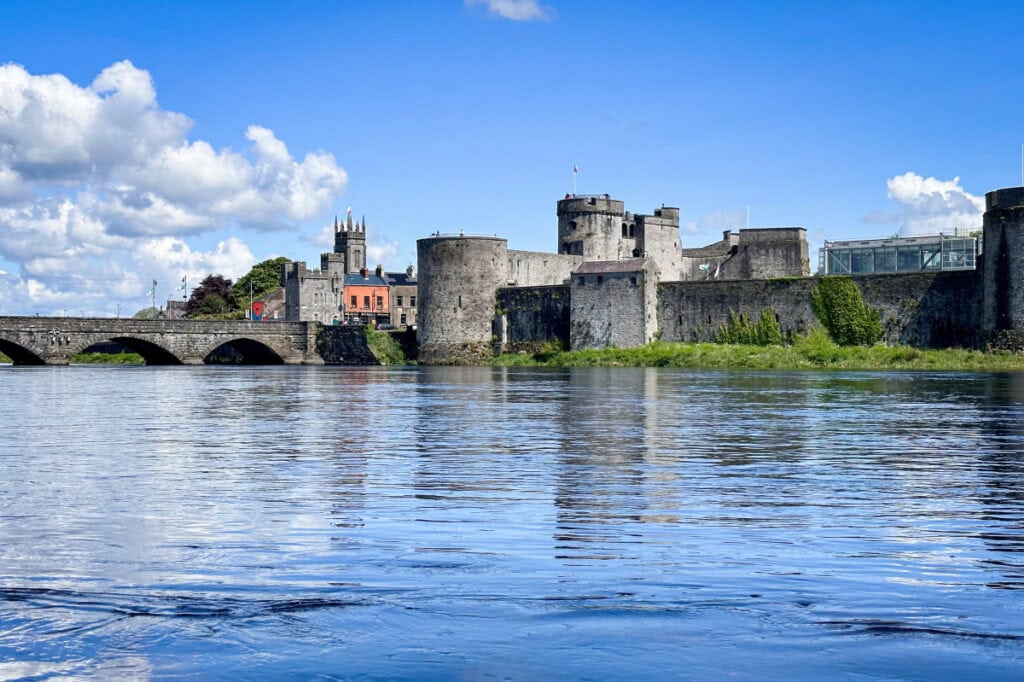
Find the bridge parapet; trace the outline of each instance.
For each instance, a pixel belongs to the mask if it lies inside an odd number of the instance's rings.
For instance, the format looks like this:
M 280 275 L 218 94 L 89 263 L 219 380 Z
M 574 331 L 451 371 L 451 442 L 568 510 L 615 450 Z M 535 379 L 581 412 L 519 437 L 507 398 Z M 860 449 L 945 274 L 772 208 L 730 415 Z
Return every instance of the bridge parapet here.
M 146 320 L 106 318 L 5 317 L 0 317 L 0 349 L 18 364 L 68 364 L 74 356 L 95 343 L 112 340 L 121 343 L 142 355 L 150 364 L 202 364 L 212 352 L 228 344 L 247 362 L 297 364 L 322 364 L 324 360 L 317 354 L 316 339 L 320 324 L 313 322 L 267 322 L 207 320 Z

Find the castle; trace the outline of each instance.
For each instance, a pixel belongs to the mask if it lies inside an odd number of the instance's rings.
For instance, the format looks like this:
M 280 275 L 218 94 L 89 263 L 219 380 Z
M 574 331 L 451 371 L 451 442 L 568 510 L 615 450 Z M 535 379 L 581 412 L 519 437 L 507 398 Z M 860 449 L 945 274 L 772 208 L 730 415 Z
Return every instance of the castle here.
M 701 248 L 681 248 L 678 209 L 664 206 L 645 216 L 625 211 L 623 203 L 607 196 L 568 196 L 557 202 L 557 253 L 509 250 L 504 237 L 436 234 L 417 241 L 420 298 L 418 344 L 422 363 L 475 359 L 494 352 L 528 350 L 554 342 L 574 349 L 639 346 L 656 339 L 686 342 L 710 341 L 735 311 L 756 319 L 763 309 L 772 309 L 784 334 L 804 333 L 816 324 L 810 297 L 818 279 L 810 277 L 806 231 L 799 227 L 728 230 L 721 241 Z M 1024 349 L 1024 187 L 988 192 L 983 232 L 985 251 L 978 270 L 906 272 L 852 276 L 867 304 L 881 312 L 884 342 L 926 347 L 964 346 Z

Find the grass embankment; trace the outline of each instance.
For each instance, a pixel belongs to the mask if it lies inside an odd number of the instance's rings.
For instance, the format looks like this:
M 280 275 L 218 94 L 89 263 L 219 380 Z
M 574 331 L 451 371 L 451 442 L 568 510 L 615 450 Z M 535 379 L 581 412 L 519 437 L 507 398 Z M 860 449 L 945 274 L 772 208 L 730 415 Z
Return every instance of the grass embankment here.
M 0 352 L 0 364 L 6 363 L 10 363 L 12 362 L 10 358 L 4 354 Z
M 792 345 L 778 345 L 766 346 L 699 343 L 690 344 L 655 342 L 639 348 L 566 351 L 552 349 L 529 355 L 508 354 L 493 359 L 493 364 L 507 366 L 593 367 L 599 366 L 624 367 L 671 367 L 713 369 L 787 369 L 908 370 L 976 370 L 987 371 L 1024 369 L 1024 355 L 1005 353 L 988 353 L 962 349 L 922 350 L 906 346 L 837 346 L 826 334 L 813 332 L 807 336 L 798 337 Z
M 145 364 L 144 359 L 139 354 L 128 352 L 120 353 L 82 353 L 74 356 L 72 360 L 73 364 L 100 364 L 123 365 L 140 365 Z
M 370 348 L 373 353 L 383 365 L 405 365 L 412 364 L 407 357 L 401 346 L 391 333 L 381 332 L 367 326 L 365 330 L 365 337 Z

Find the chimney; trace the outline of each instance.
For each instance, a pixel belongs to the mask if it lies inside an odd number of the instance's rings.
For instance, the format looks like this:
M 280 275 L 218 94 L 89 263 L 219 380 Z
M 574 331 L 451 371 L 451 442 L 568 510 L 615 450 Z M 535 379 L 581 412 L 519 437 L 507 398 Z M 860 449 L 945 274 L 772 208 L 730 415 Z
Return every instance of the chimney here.
M 368 271 L 366 267 L 364 267 L 360 269 L 360 273 L 361 275 L 364 279 L 368 277 Z
M 383 266 L 379 264 L 376 267 L 375 271 L 376 275 L 377 276 L 382 278 L 383 276 Z
M 406 273 L 409 278 L 412 278 L 414 271 L 414 266 L 411 264 L 409 264 L 406 270 Z

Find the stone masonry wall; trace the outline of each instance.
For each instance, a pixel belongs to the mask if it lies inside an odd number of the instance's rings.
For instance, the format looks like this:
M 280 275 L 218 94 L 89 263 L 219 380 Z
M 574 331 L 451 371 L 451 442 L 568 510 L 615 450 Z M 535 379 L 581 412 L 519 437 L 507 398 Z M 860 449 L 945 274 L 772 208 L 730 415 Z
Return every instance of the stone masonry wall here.
M 506 350 L 513 352 L 535 350 L 545 343 L 555 342 L 567 348 L 569 343 L 570 287 L 566 285 L 554 286 L 503 288 L 498 290 L 497 299 L 497 306 L 507 316 L 507 343 Z
M 653 261 L 647 261 L 643 269 L 631 272 L 608 272 L 600 274 L 575 274 L 571 286 L 571 302 L 570 346 L 572 350 L 613 347 L 627 348 L 644 345 L 653 339 L 656 327 L 656 298 L 654 266 Z
M 980 319 L 980 281 L 975 271 L 862 276 L 853 278 L 868 306 L 880 311 L 883 328 L 883 342 L 904 344 L 926 348 L 978 346 Z M 806 332 L 817 323 L 811 304 L 811 294 L 818 278 L 783 278 L 779 279 L 735 281 L 670 282 L 658 286 L 658 316 L 663 340 L 688 342 L 713 341 L 716 331 L 729 321 L 730 310 L 744 313 L 753 321 L 764 307 L 771 307 L 777 316 L 784 335 Z
M 516 250 L 508 250 L 508 286 L 527 287 L 553 285 L 562 285 L 576 268 L 583 262 L 583 257 L 567 255 Z
M 323 326 L 319 331 L 316 342 L 316 350 L 326 365 L 377 365 L 381 364 L 371 350 L 366 340 L 363 325 L 358 325 Z

